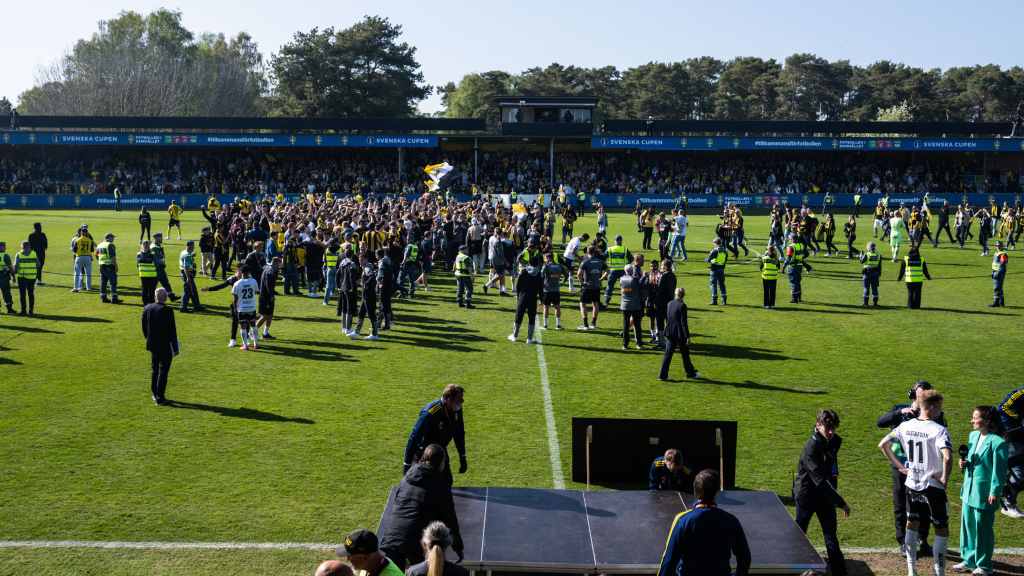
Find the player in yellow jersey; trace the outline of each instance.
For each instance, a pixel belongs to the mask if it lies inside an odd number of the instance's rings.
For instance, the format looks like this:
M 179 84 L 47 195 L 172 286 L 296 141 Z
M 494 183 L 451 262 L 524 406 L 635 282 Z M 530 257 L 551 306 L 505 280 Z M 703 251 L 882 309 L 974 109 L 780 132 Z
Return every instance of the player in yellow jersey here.
M 171 229 L 172 227 L 177 228 L 178 234 L 177 240 L 181 240 L 181 232 L 180 217 L 183 211 L 181 207 L 177 205 L 175 200 L 171 200 L 171 204 L 168 209 L 168 214 L 170 215 L 170 219 L 167 231 L 167 236 L 170 237 Z

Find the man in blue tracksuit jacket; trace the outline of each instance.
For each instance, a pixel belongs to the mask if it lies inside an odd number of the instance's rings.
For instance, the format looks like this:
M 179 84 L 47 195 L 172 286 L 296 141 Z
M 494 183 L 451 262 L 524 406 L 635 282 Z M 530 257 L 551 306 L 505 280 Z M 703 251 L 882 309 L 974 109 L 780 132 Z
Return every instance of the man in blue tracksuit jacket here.
M 691 493 L 693 489 L 693 481 L 695 474 L 692 466 L 682 458 L 681 452 L 677 449 L 671 448 L 665 452 L 664 456 L 656 459 L 652 464 L 649 474 L 649 487 L 651 491 L 670 490 Z
M 448 445 L 453 439 L 460 458 L 459 474 L 464 474 L 467 469 L 465 442 L 464 415 L 462 411 L 462 405 L 464 401 L 464 388 L 455 384 L 450 384 L 445 387 L 441 398 L 424 406 L 408 440 L 403 469 L 403 476 L 412 465 L 416 464 L 426 447 L 432 444 L 437 444 L 445 449 L 447 464 L 443 473 L 449 485 L 453 484 L 451 469 L 451 460 L 448 456 Z
M 751 562 L 750 550 L 742 528 L 735 516 L 718 508 L 715 503 L 721 479 L 716 471 L 708 469 L 699 473 L 694 481 L 694 494 L 699 499 L 693 510 L 676 515 L 657 576 L 727 576 L 731 575 L 730 556 L 735 555 L 737 562 L 735 576 L 747 576 Z

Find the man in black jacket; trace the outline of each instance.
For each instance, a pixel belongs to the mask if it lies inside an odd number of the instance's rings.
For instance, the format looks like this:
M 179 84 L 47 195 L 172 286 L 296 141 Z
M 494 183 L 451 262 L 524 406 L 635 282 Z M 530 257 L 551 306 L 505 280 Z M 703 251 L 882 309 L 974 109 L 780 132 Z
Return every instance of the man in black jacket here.
M 921 411 L 918 399 L 922 391 L 934 389 L 931 384 L 919 379 L 907 394 L 912 404 L 897 404 L 890 411 L 878 418 L 877 423 L 878 427 L 894 429 L 907 420 L 917 418 Z M 900 544 L 901 554 L 906 555 L 906 550 L 904 543 L 907 520 L 907 509 L 906 476 L 893 466 L 891 470 L 893 491 L 894 516 L 896 532 L 896 541 Z M 929 557 L 933 555 L 932 548 L 927 542 L 929 526 L 928 522 L 922 522 L 918 530 L 920 545 L 918 557 Z M 899 443 L 894 443 L 892 447 L 894 454 L 900 459 L 905 461 L 906 455 Z M 947 422 L 941 412 L 939 417 L 936 421 L 945 427 Z
M 34 233 L 29 234 L 28 240 L 31 245 L 32 251 L 35 252 L 37 259 L 37 267 L 36 286 L 44 286 L 42 279 L 42 275 L 45 259 L 45 253 L 48 247 L 48 241 L 46 235 L 42 232 L 41 223 L 34 223 Z
M 339 263 L 336 278 L 339 294 L 337 313 L 342 319 L 343 334 L 348 335 L 352 330 L 352 319 L 358 311 L 358 289 L 360 277 L 360 268 L 354 260 L 355 254 L 351 247 L 344 250 L 344 259 Z
M 143 334 L 146 339 L 146 349 L 151 352 L 151 363 L 152 367 L 151 386 L 153 400 L 160 406 L 169 405 L 170 401 L 164 395 L 167 382 L 168 374 L 173 357 L 179 354 L 179 345 L 176 330 L 173 309 L 166 306 L 167 292 L 163 287 L 156 289 L 155 294 L 156 302 L 145 306 L 142 316 L 142 328 Z
M 817 416 L 815 428 L 802 453 L 798 465 L 798 473 L 793 491 L 796 508 L 796 523 L 806 533 L 812 516 L 817 515 L 822 531 L 831 571 L 834 576 L 843 576 L 847 574 L 845 562 L 837 536 L 837 521 L 836 508 L 842 509 L 845 517 L 849 517 L 850 509 L 836 489 L 838 474 L 837 453 L 843 440 L 835 432 L 839 424 L 839 418 L 833 410 L 824 409 Z
M 459 561 L 463 560 L 463 544 L 449 482 L 445 478 L 443 472 L 448 464 L 444 448 L 436 444 L 431 444 L 425 449 L 419 462 L 411 467 L 400 482 L 395 495 L 394 505 L 381 541 L 380 548 L 395 565 L 404 571 L 407 566 L 418 564 L 424 560 L 424 552 L 420 541 L 425 528 L 433 521 L 442 521 L 450 530 L 453 539 L 452 548 L 458 555 Z
M 667 346 L 663 356 L 659 380 L 668 382 L 668 375 L 672 357 L 677 347 L 683 359 L 687 377 L 694 379 L 703 377 L 696 370 L 690 361 L 688 348 L 691 343 L 687 319 L 687 307 L 684 302 L 685 291 L 684 287 L 677 287 L 674 292 L 676 298 L 667 305 L 667 323 L 666 332 Z
M 942 231 L 945 230 L 950 241 L 950 243 L 954 243 L 953 237 L 950 230 L 949 221 L 949 203 L 947 199 L 939 209 L 938 218 L 938 225 L 935 234 L 935 244 L 938 245 L 938 238 Z

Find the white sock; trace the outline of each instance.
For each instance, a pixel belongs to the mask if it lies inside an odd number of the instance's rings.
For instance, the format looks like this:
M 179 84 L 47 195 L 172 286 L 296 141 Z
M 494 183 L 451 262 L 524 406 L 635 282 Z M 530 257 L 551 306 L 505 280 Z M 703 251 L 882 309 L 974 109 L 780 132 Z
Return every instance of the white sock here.
M 264 325 L 263 336 L 265 336 L 269 335 L 269 327 Z
M 252 340 L 254 345 L 258 345 L 258 331 L 255 327 L 250 330 L 250 336 Z
M 240 335 L 243 345 L 244 346 L 248 347 L 247 333 L 248 332 L 244 330 L 240 330 Z
M 935 575 L 938 576 L 944 576 L 945 574 L 946 554 L 948 541 L 948 537 L 943 537 L 935 536 L 933 543 L 933 556 Z
M 558 317 L 556 317 L 556 324 L 557 326 L 561 326 L 561 320 L 560 316 Z
M 908 575 L 913 576 L 917 574 L 916 569 L 916 558 L 918 547 L 918 532 L 907 529 L 905 533 L 904 542 L 904 549 L 907 553 Z

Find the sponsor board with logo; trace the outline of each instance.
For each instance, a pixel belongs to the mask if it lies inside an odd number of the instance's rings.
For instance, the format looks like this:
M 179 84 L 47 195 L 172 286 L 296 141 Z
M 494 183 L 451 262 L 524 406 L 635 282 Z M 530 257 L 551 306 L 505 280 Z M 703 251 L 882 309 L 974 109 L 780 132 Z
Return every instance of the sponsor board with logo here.
M 766 137 L 624 137 L 594 136 L 590 147 L 597 149 L 612 149 L 623 148 L 647 150 L 692 150 L 696 151 L 737 150 L 796 150 L 905 151 L 1024 151 L 1024 139 L 993 139 L 989 138 L 969 139 L 951 139 L 933 138 L 929 139 L 901 138 L 792 138 Z
M 72 145 L 161 146 L 261 146 L 284 147 L 437 147 L 437 135 L 410 136 L 406 135 L 369 135 L 267 134 L 201 134 L 99 133 L 6 131 L 0 133 L 0 145 L 23 145 L 46 144 Z
M 789 202 L 791 206 L 805 205 L 821 209 L 824 202 L 824 194 L 756 195 L 688 194 L 687 199 L 689 208 L 709 208 L 717 210 L 729 203 L 734 203 L 741 207 L 768 207 L 777 202 Z M 38 194 L 23 195 L 0 195 L 0 206 L 6 209 L 23 208 L 31 209 L 48 208 L 112 208 L 116 202 L 112 195 Z M 587 196 L 587 204 L 592 206 L 598 203 L 609 208 L 633 209 L 639 199 L 646 205 L 671 207 L 677 203 L 678 195 L 601 194 Z M 122 206 L 146 206 L 151 209 L 169 206 L 171 200 L 176 200 L 178 205 L 188 209 L 197 208 L 207 203 L 209 196 L 200 194 L 181 194 L 135 195 L 125 194 L 121 200 Z M 1024 199 L 1021 194 L 936 194 L 931 196 L 931 207 L 941 206 L 945 199 L 953 206 L 967 202 L 974 206 L 1009 203 L 1011 206 Z M 922 202 L 922 195 L 891 195 L 889 199 L 889 206 L 897 206 L 902 202 L 909 207 Z M 854 206 L 854 194 L 834 195 L 836 208 L 846 208 Z M 885 195 L 866 194 L 862 196 L 862 206 L 867 207 L 875 206 Z M 218 194 L 217 199 L 222 204 L 230 203 L 243 196 Z M 468 201 L 472 197 L 460 194 L 455 196 L 459 202 Z M 403 196 L 410 201 L 420 198 L 420 193 Z M 532 195 L 520 195 L 520 199 L 527 199 L 527 204 L 537 197 Z M 303 197 L 290 195 L 286 197 L 291 202 L 300 201 Z M 545 197 L 545 205 L 550 204 L 550 197 Z M 335 195 L 340 199 L 346 195 Z

